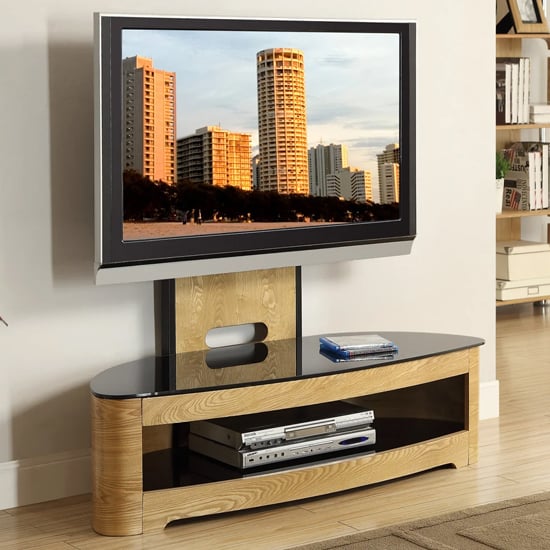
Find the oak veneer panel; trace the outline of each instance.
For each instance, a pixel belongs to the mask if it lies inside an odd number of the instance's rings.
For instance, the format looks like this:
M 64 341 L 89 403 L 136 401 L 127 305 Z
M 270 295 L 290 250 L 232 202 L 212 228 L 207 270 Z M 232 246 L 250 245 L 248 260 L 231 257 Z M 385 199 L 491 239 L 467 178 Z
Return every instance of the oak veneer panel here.
M 205 335 L 213 328 L 255 323 L 264 323 L 268 329 L 266 340 L 280 340 L 296 337 L 296 268 L 282 268 L 175 279 L 175 325 L 176 353 L 202 350 L 206 348 Z
M 222 513 L 308 498 L 396 478 L 442 465 L 453 464 L 457 467 L 466 466 L 468 459 L 468 432 L 458 433 L 403 447 L 396 450 L 383 452 L 352 459 L 337 461 L 327 464 L 246 478 L 167 490 L 145 492 L 143 500 L 143 528 L 145 533 L 163 529 L 169 522 L 179 519 Z
M 98 533 L 111 536 L 138 534 L 142 532 L 142 446 L 141 399 L 109 400 L 92 397 L 92 456 L 93 528 Z
M 467 396 L 466 411 L 465 411 L 467 423 L 466 428 L 469 434 L 469 458 L 468 463 L 471 464 L 478 462 L 478 440 L 479 436 L 478 432 L 479 422 L 479 351 L 477 348 L 469 350 L 470 361 L 469 374 L 466 378 L 466 383 L 465 392 Z
M 168 425 L 161 425 L 159 426 L 144 426 L 142 436 L 142 451 L 144 454 L 160 450 L 170 449 L 173 445 L 173 439 L 172 426 Z
M 171 424 L 181 422 L 246 414 L 351 398 L 398 389 L 467 373 L 469 368 L 469 350 L 462 350 L 456 352 L 375 368 L 313 378 L 239 388 L 149 398 L 143 399 L 143 425 Z

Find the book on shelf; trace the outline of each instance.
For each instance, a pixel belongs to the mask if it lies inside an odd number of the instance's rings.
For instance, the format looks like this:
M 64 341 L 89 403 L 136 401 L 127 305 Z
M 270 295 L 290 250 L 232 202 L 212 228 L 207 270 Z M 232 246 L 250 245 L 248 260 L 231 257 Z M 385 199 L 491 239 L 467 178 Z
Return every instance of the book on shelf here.
M 531 113 L 529 119 L 530 123 L 537 124 L 550 124 L 550 114 L 538 113 Z
M 524 58 L 524 83 L 522 100 L 523 112 L 523 122 L 528 124 L 529 120 L 529 112 L 530 90 L 530 84 L 531 62 L 529 56 Z
M 509 113 L 507 109 L 507 105 L 509 101 L 510 90 L 507 86 L 506 69 L 506 64 L 497 62 L 496 67 L 496 125 L 502 125 L 510 122 L 509 117 Z
M 512 121 L 512 64 L 505 64 L 506 91 L 505 96 L 505 115 L 506 123 L 511 125 Z
M 531 104 L 529 107 L 530 118 L 529 119 L 531 123 L 544 124 L 550 123 L 550 104 L 544 103 L 546 104 Z
M 330 354 L 339 358 L 346 359 L 368 355 L 377 354 L 392 354 L 399 351 L 395 343 L 380 335 L 368 333 L 370 334 L 358 334 L 323 336 L 319 337 L 320 351 Z
M 536 205 L 537 209 L 544 209 L 543 200 L 543 196 L 544 188 L 543 190 L 542 171 L 542 155 L 540 151 L 535 151 L 535 180 L 537 188 L 536 189 Z M 547 190 L 546 195 L 547 197 Z
M 533 151 L 527 151 L 528 161 L 529 184 L 530 196 L 530 209 L 533 210 L 541 208 L 540 170 L 537 170 L 537 163 L 540 163 L 540 154 Z M 538 176 L 540 180 L 536 180 Z
M 511 123 L 520 123 L 519 114 L 519 62 L 517 63 L 510 63 L 511 69 L 511 108 L 510 106 L 511 114 Z
M 530 104 L 529 107 L 529 112 L 533 114 L 545 114 L 550 115 L 550 104 L 546 103 L 542 104 Z

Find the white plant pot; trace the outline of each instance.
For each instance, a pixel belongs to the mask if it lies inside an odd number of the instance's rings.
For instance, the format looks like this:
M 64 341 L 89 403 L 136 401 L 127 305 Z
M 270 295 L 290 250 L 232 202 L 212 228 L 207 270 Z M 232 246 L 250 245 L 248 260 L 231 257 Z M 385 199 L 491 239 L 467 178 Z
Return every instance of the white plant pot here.
M 496 212 L 497 214 L 502 212 L 503 198 L 504 182 L 504 178 L 498 178 L 500 179 L 496 179 Z

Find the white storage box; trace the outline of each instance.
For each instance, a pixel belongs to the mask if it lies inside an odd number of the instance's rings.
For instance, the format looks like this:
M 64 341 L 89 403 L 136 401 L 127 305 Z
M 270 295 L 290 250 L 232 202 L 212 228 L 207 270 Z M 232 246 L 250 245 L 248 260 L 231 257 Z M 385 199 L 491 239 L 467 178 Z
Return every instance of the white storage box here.
M 544 277 L 546 278 L 509 281 L 496 279 L 496 299 L 501 301 L 526 298 L 535 297 L 539 296 L 543 298 L 550 295 L 550 277 Z
M 496 252 L 496 278 L 503 280 L 513 280 L 532 279 L 550 277 L 550 244 L 527 241 L 497 241 Z

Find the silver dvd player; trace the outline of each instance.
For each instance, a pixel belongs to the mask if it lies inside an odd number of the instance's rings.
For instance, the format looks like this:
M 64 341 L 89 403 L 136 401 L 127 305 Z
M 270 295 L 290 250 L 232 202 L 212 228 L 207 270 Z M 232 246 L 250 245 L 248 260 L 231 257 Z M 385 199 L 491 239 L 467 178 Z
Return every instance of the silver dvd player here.
M 207 456 L 229 465 L 242 469 L 248 469 L 280 462 L 289 461 L 328 453 L 341 452 L 357 447 L 373 446 L 376 441 L 376 432 L 374 428 L 351 429 L 332 435 L 325 435 L 321 437 L 259 449 L 236 449 L 197 435 L 193 433 L 189 433 L 189 446 L 190 450 Z
M 352 428 L 370 426 L 374 421 L 374 412 L 348 402 L 334 402 L 278 411 L 274 411 L 242 416 L 194 422 L 190 426 L 191 433 L 236 449 L 248 448 L 253 449 L 265 448 L 303 439 L 334 433 Z

